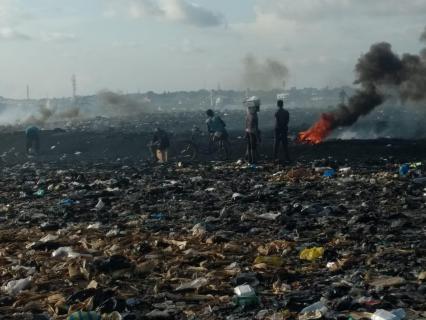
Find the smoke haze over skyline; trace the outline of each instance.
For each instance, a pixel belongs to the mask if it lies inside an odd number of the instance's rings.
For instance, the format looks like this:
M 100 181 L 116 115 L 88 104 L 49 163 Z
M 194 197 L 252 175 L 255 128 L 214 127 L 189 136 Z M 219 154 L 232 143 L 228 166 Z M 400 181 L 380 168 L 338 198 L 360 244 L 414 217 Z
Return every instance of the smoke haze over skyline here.
M 105 89 L 122 92 L 192 90 L 216 87 L 219 82 L 224 89 L 244 89 L 250 82 L 245 81 L 245 65 L 242 61 L 250 52 L 260 65 L 267 61 L 274 61 L 285 66 L 289 71 L 286 81 L 287 87 L 317 87 L 351 85 L 353 78 L 353 62 L 374 43 L 385 41 L 391 43 L 395 52 L 419 52 L 422 46 L 414 35 L 423 33 L 426 13 L 426 1 L 414 0 L 407 2 L 392 0 L 377 0 L 373 2 L 364 0 L 303 0 L 299 1 L 283 0 L 215 0 L 126 0 L 60 1 L 0 0 L 0 43 L 2 50 L 0 85 L 0 96 L 25 99 L 27 84 L 32 98 L 72 96 L 71 75 L 77 74 L 77 93 L 81 95 L 94 94 Z M 280 75 L 271 83 L 277 85 Z

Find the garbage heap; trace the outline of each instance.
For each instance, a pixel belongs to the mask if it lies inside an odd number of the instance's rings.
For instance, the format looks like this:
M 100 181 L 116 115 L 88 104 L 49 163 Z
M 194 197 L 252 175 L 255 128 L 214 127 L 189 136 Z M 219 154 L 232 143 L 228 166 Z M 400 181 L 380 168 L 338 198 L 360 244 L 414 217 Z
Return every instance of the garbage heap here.
M 0 183 L 0 319 L 176 319 L 417 319 L 426 318 L 426 280 L 425 179 L 421 175 L 421 167 L 413 169 L 396 165 L 376 166 L 326 167 L 314 163 L 282 169 L 274 165 L 247 166 L 241 163 L 175 164 L 152 166 L 143 163 L 118 161 L 107 163 L 29 163 L 2 167 Z

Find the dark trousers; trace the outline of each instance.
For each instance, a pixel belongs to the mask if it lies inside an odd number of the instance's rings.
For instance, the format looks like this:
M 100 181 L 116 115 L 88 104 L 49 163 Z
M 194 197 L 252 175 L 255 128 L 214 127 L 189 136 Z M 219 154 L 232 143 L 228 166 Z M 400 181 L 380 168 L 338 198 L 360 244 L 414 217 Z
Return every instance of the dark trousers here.
M 159 159 L 158 160 L 156 152 L 157 150 L 157 146 L 153 145 L 149 145 L 149 149 L 153 160 L 156 161 L 160 160 Z
M 282 145 L 284 153 L 284 160 L 286 161 L 290 161 L 289 153 L 288 148 L 288 134 L 287 130 L 277 130 L 276 128 L 275 132 L 274 141 L 274 158 L 276 159 L 280 158 L 278 157 L 279 153 L 280 145 Z
M 230 159 L 229 158 L 229 144 L 230 146 L 229 140 L 229 136 L 226 130 L 222 132 L 218 133 L 210 133 L 209 136 L 209 141 L 208 150 L 209 154 L 213 153 L 215 148 L 215 143 L 219 148 L 223 148 L 223 149 L 225 153 L 226 160 Z
M 256 134 L 252 133 L 246 133 L 247 146 L 247 150 L 246 155 L 247 153 L 247 158 L 248 162 L 253 164 L 256 163 L 257 157 L 257 142 L 258 138 Z
M 35 153 L 37 154 L 39 153 L 40 145 L 40 141 L 38 136 L 27 136 L 26 139 L 26 150 L 28 154 L 31 148 L 32 148 Z

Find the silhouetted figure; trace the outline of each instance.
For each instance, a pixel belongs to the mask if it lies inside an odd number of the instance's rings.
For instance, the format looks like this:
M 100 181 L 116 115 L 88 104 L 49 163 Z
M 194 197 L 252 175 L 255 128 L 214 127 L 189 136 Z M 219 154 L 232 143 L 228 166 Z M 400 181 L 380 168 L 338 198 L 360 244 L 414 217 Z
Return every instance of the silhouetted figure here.
M 283 108 L 284 105 L 283 100 L 278 100 L 277 103 L 278 110 L 275 114 L 275 121 L 274 144 L 274 159 L 279 161 L 279 153 L 280 145 L 282 145 L 284 153 L 284 160 L 288 162 L 290 160 L 288 148 L 288 135 L 289 113 L 287 110 Z
M 247 149 L 246 153 L 248 162 L 251 164 L 255 164 L 257 161 L 257 146 L 260 139 L 260 131 L 258 125 L 258 117 L 257 113 L 259 109 L 256 107 L 247 107 L 246 123 L 246 127 L 245 132 L 246 130 Z
M 225 122 L 222 120 L 220 116 L 214 114 L 213 110 L 210 109 L 206 111 L 207 118 L 206 123 L 209 136 L 209 151 L 211 151 L 213 146 L 213 142 L 217 142 L 223 147 L 226 154 L 226 159 L 230 158 L 229 157 L 229 146 L 228 135 Z
M 30 126 L 25 130 L 26 140 L 26 150 L 27 154 L 31 154 L 31 153 L 35 154 L 39 154 L 40 148 L 40 131 L 38 127 L 34 126 Z
M 159 128 L 155 128 L 153 136 L 150 145 L 149 145 L 151 153 L 152 156 L 155 161 L 163 163 L 168 161 L 168 149 L 170 146 L 170 141 L 167 133 L 163 130 Z

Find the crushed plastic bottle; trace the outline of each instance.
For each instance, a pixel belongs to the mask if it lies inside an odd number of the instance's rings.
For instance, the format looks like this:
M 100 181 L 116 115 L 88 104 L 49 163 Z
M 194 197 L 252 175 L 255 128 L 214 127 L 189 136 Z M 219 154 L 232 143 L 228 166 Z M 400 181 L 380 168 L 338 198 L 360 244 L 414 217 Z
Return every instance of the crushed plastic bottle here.
M 44 189 L 41 189 L 37 190 L 34 194 L 34 196 L 39 197 L 44 197 L 45 193 Z
M 259 219 L 260 218 L 265 220 L 274 221 L 282 214 L 280 213 L 275 214 L 271 212 L 267 213 L 266 213 L 259 215 Z
M 103 209 L 105 207 L 105 203 L 103 201 L 101 197 L 95 207 L 95 210 L 99 211 Z
M 99 222 L 95 222 L 97 223 L 89 224 L 87 227 L 87 229 L 96 229 L 96 230 L 101 228 L 101 223 Z
M 406 313 L 404 309 L 400 308 L 398 309 L 392 310 L 391 312 L 395 315 L 400 319 L 401 319 L 401 320 L 406 318 Z
M 234 193 L 232 196 L 232 198 L 234 201 L 240 199 L 244 197 L 242 194 L 238 193 Z
M 191 231 L 192 231 L 192 235 L 195 237 L 203 237 L 206 233 L 207 232 L 206 229 L 203 224 L 199 223 L 195 225 L 194 226 Z
M 160 212 L 156 213 L 154 213 L 150 214 L 149 218 L 151 219 L 160 221 L 165 219 L 165 217 L 166 217 L 164 213 Z
M 413 183 L 418 184 L 426 184 L 426 177 L 421 177 L 413 179 Z
M 321 301 L 319 301 L 301 310 L 301 311 L 298 318 L 299 320 L 318 319 L 322 318 L 328 311 L 328 309 L 326 305 Z
M 76 202 L 77 201 L 67 198 L 64 199 L 60 201 L 60 205 L 66 207 L 74 205 Z
M 65 257 L 70 258 L 76 258 L 80 256 L 82 256 L 78 253 L 74 252 L 72 248 L 70 247 L 61 247 L 52 252 L 52 257 L 57 258 Z
M 201 176 L 196 176 L 191 178 L 190 177 L 190 181 L 193 183 L 201 182 L 203 179 Z
M 301 313 L 305 313 L 317 311 L 317 310 L 321 312 L 322 314 L 326 313 L 328 309 L 326 305 L 321 301 L 319 301 L 313 304 L 308 306 L 301 310 Z
M 386 310 L 380 309 L 378 309 L 372 316 L 371 320 L 400 320 L 405 319 L 406 315 L 406 313 L 404 309 L 398 309 L 390 311 L 390 312 Z
M 187 283 L 182 284 L 175 289 L 175 291 L 180 291 L 192 289 L 199 289 L 202 287 L 206 286 L 209 282 L 206 278 L 199 278 Z

